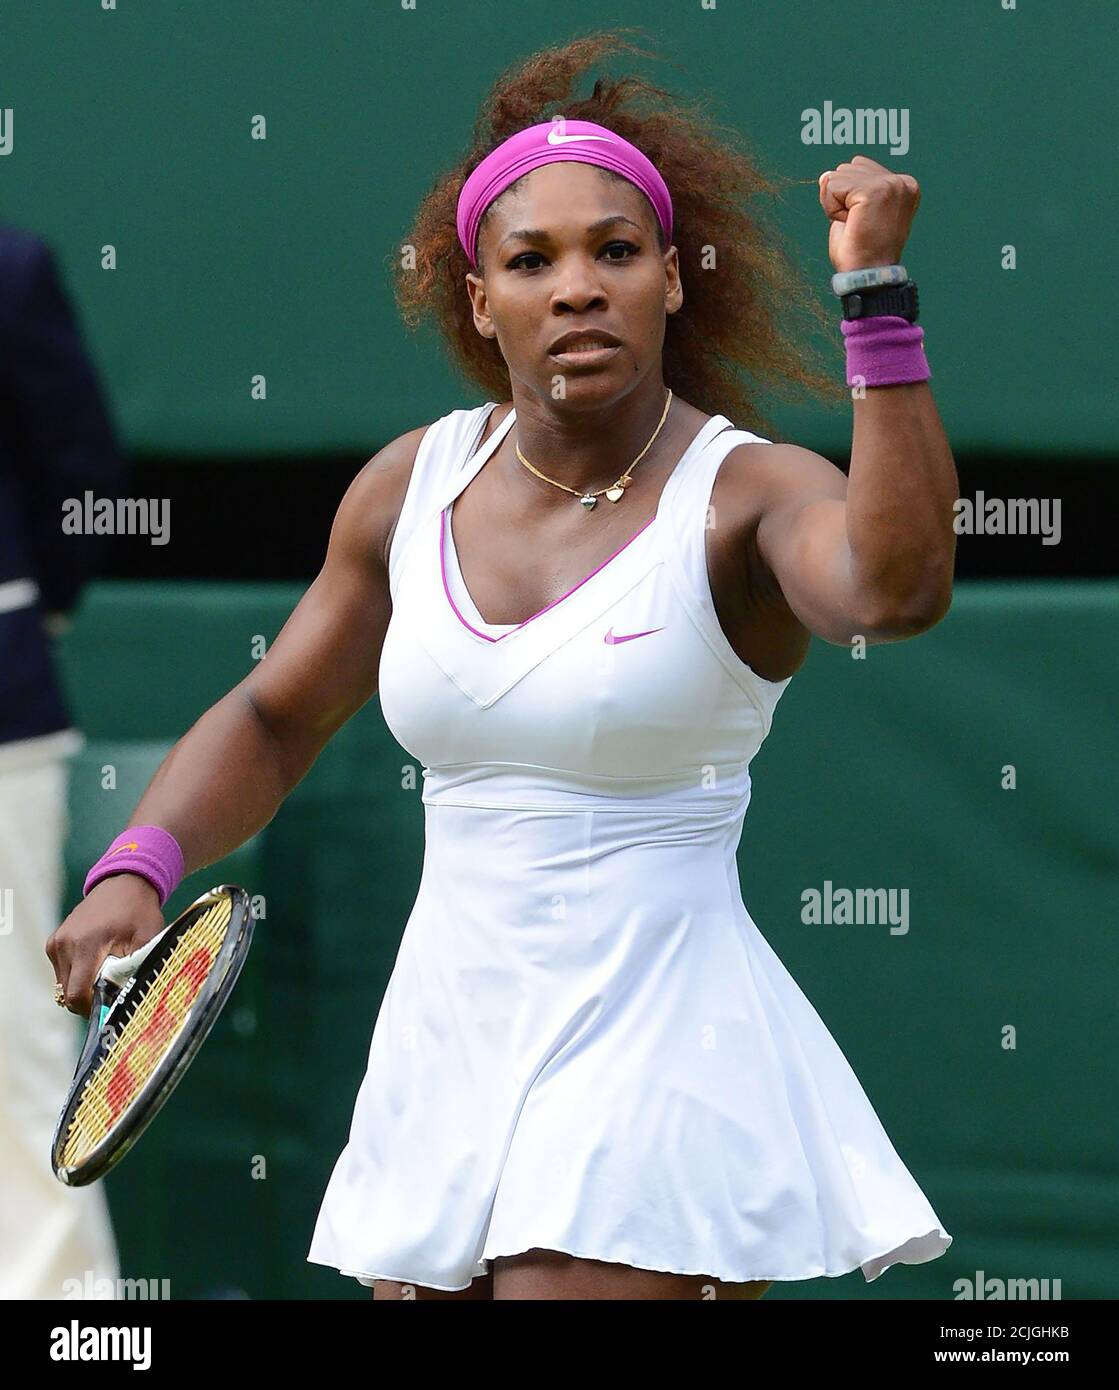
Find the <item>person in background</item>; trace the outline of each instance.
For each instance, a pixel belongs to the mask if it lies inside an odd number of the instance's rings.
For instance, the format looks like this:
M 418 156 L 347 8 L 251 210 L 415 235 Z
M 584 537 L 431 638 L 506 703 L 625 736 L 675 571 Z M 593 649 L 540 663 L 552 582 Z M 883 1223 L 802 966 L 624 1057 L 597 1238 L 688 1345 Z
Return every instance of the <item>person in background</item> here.
M 55 1122 L 73 1074 L 80 1037 L 74 1016 L 54 1003 L 53 973 L 43 945 L 60 921 L 66 836 L 69 760 L 84 742 L 71 718 L 52 656 L 52 639 L 65 629 L 83 584 L 97 571 L 104 538 L 62 532 L 63 502 L 92 488 L 95 496 L 118 496 L 125 472 L 112 424 L 50 249 L 42 240 L 0 225 L 0 1156 L 0 1299 L 62 1298 L 79 1285 L 92 1289 L 114 1287 L 120 1269 L 103 1187 L 67 1189 L 53 1177 L 49 1151 Z

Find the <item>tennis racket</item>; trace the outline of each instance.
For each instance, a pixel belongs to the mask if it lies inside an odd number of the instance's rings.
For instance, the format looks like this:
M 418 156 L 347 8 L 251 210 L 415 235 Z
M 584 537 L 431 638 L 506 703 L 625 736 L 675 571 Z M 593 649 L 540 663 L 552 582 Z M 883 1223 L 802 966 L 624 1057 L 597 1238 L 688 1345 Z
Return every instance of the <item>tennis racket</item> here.
M 57 1178 L 68 1186 L 83 1186 L 105 1175 L 131 1148 L 171 1094 L 213 1026 L 242 968 L 252 938 L 253 918 L 247 893 L 238 886 L 224 885 L 210 889 L 161 932 L 127 957 L 106 957 L 95 982 L 85 1042 L 52 1140 L 52 1165 Z

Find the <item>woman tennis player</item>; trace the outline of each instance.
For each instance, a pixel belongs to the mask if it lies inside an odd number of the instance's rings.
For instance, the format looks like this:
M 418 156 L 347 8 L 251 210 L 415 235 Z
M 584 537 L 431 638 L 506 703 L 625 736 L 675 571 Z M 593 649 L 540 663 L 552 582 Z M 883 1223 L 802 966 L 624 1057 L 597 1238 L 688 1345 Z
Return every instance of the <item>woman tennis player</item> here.
M 952 1239 L 894 1149 L 838 1045 L 745 911 L 734 857 L 751 791 L 749 768 L 813 633 L 834 644 L 891 642 L 925 632 L 948 611 L 953 576 L 955 467 L 930 391 L 911 284 L 892 285 L 920 194 L 915 181 L 860 155 L 819 176 L 834 271 L 859 272 L 843 326 L 855 422 L 849 478 L 821 456 L 740 428 L 760 419 L 735 367 L 770 385 L 828 386 L 779 325 L 782 308 L 810 297 L 741 201 L 767 185 L 750 160 L 710 133 L 695 113 L 648 83 L 598 81 L 589 100 L 568 100 L 574 75 L 620 41 L 601 33 L 537 55 L 493 89 L 474 148 L 424 201 L 399 271 L 405 310 L 433 307 L 463 367 L 489 398 L 394 439 L 359 473 L 338 509 L 324 566 L 260 665 L 177 743 L 49 947 L 66 1006 L 84 1012 L 99 960 L 133 949 L 162 927 L 161 906 L 182 875 L 218 860 L 268 823 L 335 731 L 377 691 L 389 730 L 423 766 L 426 849 L 421 882 L 377 1020 L 349 1137 L 328 1184 L 308 1256 L 374 1288 L 374 1298 L 758 1298 L 770 1284 L 931 1261 Z

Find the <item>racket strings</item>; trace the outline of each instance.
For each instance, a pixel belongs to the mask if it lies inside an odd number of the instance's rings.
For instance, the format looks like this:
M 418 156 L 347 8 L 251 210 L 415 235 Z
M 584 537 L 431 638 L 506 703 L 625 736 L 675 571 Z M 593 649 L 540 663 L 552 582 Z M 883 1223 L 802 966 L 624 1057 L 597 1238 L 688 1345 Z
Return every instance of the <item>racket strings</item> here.
M 204 910 L 182 933 L 164 963 L 145 985 L 143 993 L 90 1077 L 77 1104 L 63 1147 L 62 1161 L 70 1167 L 80 1162 L 104 1139 L 142 1091 L 189 1018 L 191 1008 L 221 949 L 232 915 L 232 902 L 225 895 L 211 907 Z

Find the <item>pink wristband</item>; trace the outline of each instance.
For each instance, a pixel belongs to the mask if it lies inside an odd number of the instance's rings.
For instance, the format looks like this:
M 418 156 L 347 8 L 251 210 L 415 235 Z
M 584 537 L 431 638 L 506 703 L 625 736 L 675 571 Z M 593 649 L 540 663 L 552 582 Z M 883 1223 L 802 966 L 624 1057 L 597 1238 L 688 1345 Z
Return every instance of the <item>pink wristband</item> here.
M 157 826 L 139 826 L 126 829 L 113 840 L 107 850 L 88 872 L 83 888 L 83 898 L 101 880 L 112 875 L 126 872 L 141 876 L 154 886 L 159 894 L 161 908 L 184 877 L 184 856 L 176 839 L 168 832 Z
M 848 385 L 880 386 L 923 381 L 932 376 L 923 347 L 924 329 L 899 316 L 882 315 L 877 317 L 841 321 L 841 328 L 845 341 Z

